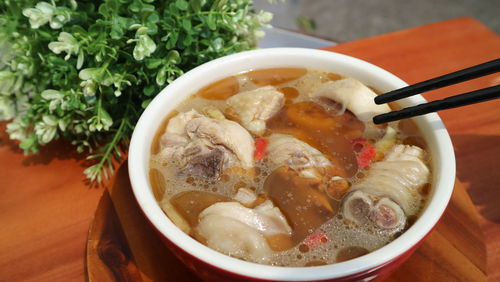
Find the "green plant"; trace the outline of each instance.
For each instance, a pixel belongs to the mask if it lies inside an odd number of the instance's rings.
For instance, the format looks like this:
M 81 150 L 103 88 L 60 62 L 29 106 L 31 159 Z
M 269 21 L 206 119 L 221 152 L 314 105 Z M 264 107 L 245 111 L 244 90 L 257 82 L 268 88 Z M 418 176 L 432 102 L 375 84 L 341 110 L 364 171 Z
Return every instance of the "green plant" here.
M 255 47 L 258 38 L 263 35 L 259 28 L 271 20 L 271 14 L 264 12 L 256 13 L 252 8 L 252 0 L 110 0 L 96 1 L 53 0 L 49 2 L 41 2 L 30 0 L 5 0 L 0 3 L 0 52 L 2 64 L 0 68 L 0 120 L 13 120 L 6 126 L 11 139 L 19 139 L 21 148 L 27 153 L 37 153 L 40 147 L 58 138 L 64 138 L 71 141 L 79 152 L 86 152 L 96 163 L 84 171 L 88 178 L 94 181 L 101 181 L 103 176 L 108 177 L 113 171 L 113 158 L 121 160 L 134 126 L 142 111 L 159 91 L 187 70 L 215 58 Z

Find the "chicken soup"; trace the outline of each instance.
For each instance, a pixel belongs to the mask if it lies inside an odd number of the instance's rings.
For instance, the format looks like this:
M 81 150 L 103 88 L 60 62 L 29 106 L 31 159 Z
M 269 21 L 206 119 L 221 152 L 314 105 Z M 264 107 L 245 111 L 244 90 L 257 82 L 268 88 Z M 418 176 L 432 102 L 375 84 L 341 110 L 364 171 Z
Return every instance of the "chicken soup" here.
M 358 80 L 323 71 L 294 68 L 279 68 L 252 71 L 235 75 L 213 83 L 195 93 L 176 107 L 166 118 L 164 124 L 159 128 L 151 149 L 150 178 L 155 197 L 168 217 L 183 231 L 208 247 L 230 256 L 257 263 L 284 266 L 310 266 L 336 263 L 364 255 L 388 244 L 408 228 L 420 213 L 430 188 L 430 162 L 425 143 L 414 124 L 407 120 L 381 126 L 372 124 L 372 116 L 390 111 L 390 106 L 374 104 L 375 91 Z

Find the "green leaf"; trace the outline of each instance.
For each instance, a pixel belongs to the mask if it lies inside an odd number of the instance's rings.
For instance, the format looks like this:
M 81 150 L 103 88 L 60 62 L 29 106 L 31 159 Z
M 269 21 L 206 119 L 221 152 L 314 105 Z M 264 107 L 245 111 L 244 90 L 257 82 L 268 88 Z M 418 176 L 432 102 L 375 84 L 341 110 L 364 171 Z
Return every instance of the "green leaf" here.
M 155 59 L 147 59 L 146 62 L 146 67 L 149 69 L 155 69 L 159 67 L 163 62 L 163 60 L 158 58 L 153 58 Z
M 20 148 L 24 150 L 26 152 L 32 152 L 37 150 L 37 144 L 36 137 L 35 135 L 31 135 L 30 137 L 23 140 L 20 144 Z
M 206 19 L 206 23 L 210 30 L 216 30 L 217 27 L 216 22 L 215 16 L 213 14 L 209 14 L 207 18 Z
M 172 50 L 167 54 L 166 59 L 170 64 L 176 64 L 180 63 L 181 59 L 179 52 L 176 50 Z
M 183 0 L 176 0 L 175 4 L 178 9 L 183 10 L 183 11 L 188 9 L 189 5 L 189 3 L 187 1 Z
M 155 9 L 156 8 L 152 5 L 147 4 L 143 4 L 142 7 L 141 12 L 145 13 L 146 12 L 153 12 Z
M 147 18 L 147 22 L 150 23 L 154 23 L 154 24 L 158 22 L 159 22 L 160 19 L 158 13 L 154 12 L 155 13 L 151 13 Z
M 142 5 L 141 1 L 139 0 L 134 0 L 130 6 L 129 5 L 129 10 L 135 13 L 139 13 L 141 11 Z
M 130 25 L 130 19 L 118 16 L 113 16 L 111 26 L 111 30 L 110 34 L 112 39 L 120 39 L 124 34 Z
M 182 25 L 185 31 L 190 32 L 192 27 L 191 25 L 191 21 L 187 19 L 183 19 L 182 21 Z
M 179 36 L 179 32 L 175 30 L 171 32 L 163 38 L 162 39 L 163 42 L 163 39 L 166 39 L 167 41 L 165 45 L 166 49 L 171 49 L 175 46 L 176 46 Z
M 41 38 L 45 40 L 49 40 L 53 38 L 53 35 L 51 33 L 38 29 L 36 32 Z
M 148 34 L 152 35 L 157 34 L 158 30 L 158 26 L 156 24 L 152 23 L 148 23 L 150 22 L 146 23 L 146 27 L 148 28 Z
M 164 83 L 165 85 L 166 78 L 167 66 L 163 66 L 158 72 L 156 76 L 156 81 L 157 85 L 162 86 Z
M 180 16 L 180 12 L 178 8 L 174 2 L 173 2 L 169 4 L 168 9 L 167 11 L 167 8 L 164 12 L 164 16 L 168 16 L 167 15 L 179 17 Z
M 185 47 L 190 46 L 193 41 L 193 37 L 188 33 L 185 37 L 182 42 L 184 48 Z
M 143 93 L 147 96 L 151 96 L 155 94 L 156 90 L 156 86 L 152 84 L 147 86 L 146 86 L 143 91 Z
M 148 100 L 144 100 L 141 105 L 142 108 L 144 109 L 149 105 L 152 100 L 153 99 L 146 99 Z
M 205 1 L 199 0 L 190 0 L 189 3 L 193 11 L 197 13 L 200 12 L 203 5 Z

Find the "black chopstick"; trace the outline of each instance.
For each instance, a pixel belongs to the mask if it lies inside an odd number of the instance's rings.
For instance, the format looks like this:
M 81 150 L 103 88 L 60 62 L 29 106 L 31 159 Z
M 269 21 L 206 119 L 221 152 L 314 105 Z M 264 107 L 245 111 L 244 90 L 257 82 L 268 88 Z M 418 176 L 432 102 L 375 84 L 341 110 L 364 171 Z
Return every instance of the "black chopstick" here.
M 451 73 L 428 80 L 405 87 L 377 96 L 375 99 L 375 104 L 381 104 L 397 100 L 411 96 L 431 90 L 440 88 L 486 75 L 500 71 L 500 58 L 494 60 L 471 67 Z
M 479 77 L 494 73 L 500 71 L 500 58 L 471 67 L 425 81 L 411 85 L 382 94 L 374 98 L 375 104 L 382 104 L 411 96 L 431 90 L 440 88 Z M 496 98 L 500 98 L 500 86 L 495 86 L 482 89 L 435 101 L 428 103 L 410 107 L 400 110 L 378 115 L 373 118 L 374 124 L 379 124 L 416 116 L 438 111 L 491 100 Z
M 394 111 L 378 115 L 373 118 L 373 122 L 376 124 L 380 124 L 402 119 L 421 115 L 446 109 L 448 109 L 462 106 L 486 101 L 491 100 L 496 98 L 500 98 L 500 85 L 495 86 L 470 92 L 451 97 L 446 98 L 423 104 L 402 109 L 403 110 Z

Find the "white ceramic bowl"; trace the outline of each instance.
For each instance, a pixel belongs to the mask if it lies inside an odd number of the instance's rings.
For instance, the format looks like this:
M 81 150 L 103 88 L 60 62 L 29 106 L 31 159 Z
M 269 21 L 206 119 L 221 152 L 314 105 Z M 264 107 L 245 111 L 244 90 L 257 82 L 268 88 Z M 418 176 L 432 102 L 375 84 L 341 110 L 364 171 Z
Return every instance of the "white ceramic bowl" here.
M 252 263 L 229 257 L 203 245 L 184 233 L 171 222 L 158 205 L 152 192 L 148 175 L 148 162 L 152 140 L 162 121 L 180 102 L 206 85 L 231 75 L 250 70 L 280 67 L 297 67 L 324 70 L 355 78 L 383 93 L 406 85 L 406 83 L 394 75 L 374 65 L 352 57 L 327 51 L 297 48 L 274 48 L 243 52 L 218 59 L 199 66 L 183 75 L 161 91 L 149 105 L 140 118 L 133 133 L 129 151 L 129 173 L 134 194 L 145 216 L 158 231 L 164 240 L 181 259 L 203 277 L 210 279 L 216 277 L 231 277 L 231 279 L 264 280 L 311 281 L 338 279 L 366 279 L 392 270 L 411 254 L 418 244 L 434 227 L 444 212 L 453 191 L 455 175 L 455 161 L 453 148 L 447 130 L 436 113 L 414 118 L 428 144 L 432 157 L 432 188 L 429 199 L 423 212 L 419 218 L 405 233 L 389 244 L 369 254 L 344 262 L 325 266 L 305 267 L 277 267 Z M 426 100 L 418 95 L 400 101 L 399 104 L 404 107 L 419 104 Z

